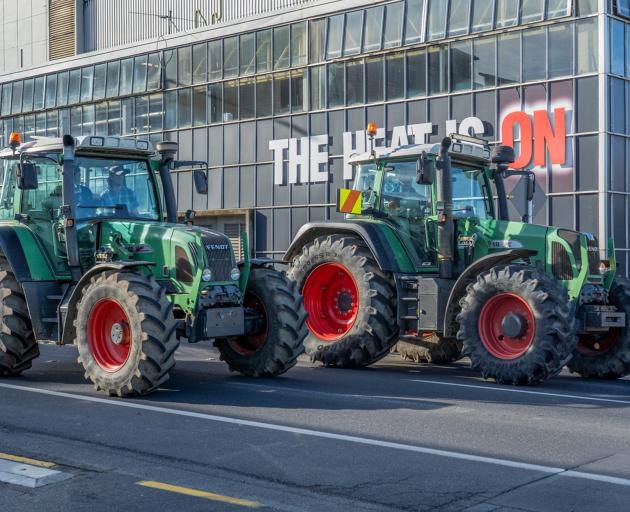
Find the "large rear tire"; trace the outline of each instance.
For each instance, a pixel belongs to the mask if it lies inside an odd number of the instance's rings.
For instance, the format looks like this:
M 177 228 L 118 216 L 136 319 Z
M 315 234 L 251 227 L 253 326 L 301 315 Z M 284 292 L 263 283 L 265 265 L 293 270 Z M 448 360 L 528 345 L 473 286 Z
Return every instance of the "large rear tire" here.
M 484 378 L 492 378 L 501 384 L 528 385 L 541 383 L 560 372 L 563 367 L 570 359 L 577 342 L 575 318 L 571 310 L 566 290 L 555 280 L 539 270 L 529 267 L 513 265 L 492 269 L 479 275 L 476 281 L 468 286 L 465 296 L 460 300 L 461 310 L 457 317 L 459 328 L 457 338 L 463 343 L 463 354 L 469 356 L 473 367 L 480 369 Z
M 608 333 L 600 334 L 579 335 L 578 345 L 568 366 L 572 372 L 577 373 L 586 378 L 615 379 L 621 378 L 630 374 L 630 318 L 630 281 L 617 277 L 609 293 L 610 303 L 626 314 L 626 324 L 624 328 L 611 329 Z
M 216 340 L 216 345 L 220 352 L 222 359 L 228 363 L 231 371 L 235 371 L 249 377 L 273 377 L 284 373 L 295 365 L 298 357 L 303 351 L 303 341 L 308 332 L 306 325 L 306 313 L 303 307 L 303 301 L 295 284 L 287 279 L 285 274 L 270 268 L 256 268 L 251 271 L 244 301 L 246 312 L 260 317 L 255 331 L 240 337 Z
M 454 338 L 445 338 L 432 333 L 430 336 L 414 342 L 408 341 L 398 341 L 393 350 L 399 353 L 402 359 L 417 362 L 415 363 L 445 364 L 454 362 L 458 360 L 462 357 L 461 351 L 462 347 L 460 342 Z
M 318 238 L 303 247 L 302 252 L 294 258 L 288 274 L 289 279 L 295 281 L 304 297 L 305 308 L 309 316 L 307 323 L 310 331 L 304 343 L 306 352 L 313 361 L 319 361 L 328 366 L 357 368 L 369 365 L 384 357 L 398 338 L 398 330 L 396 311 L 396 292 L 392 275 L 381 270 L 371 252 L 362 239 L 349 235 L 332 235 Z
M 85 368 L 85 377 L 93 382 L 96 389 L 116 396 L 146 395 L 168 380 L 170 371 L 175 363 L 174 353 L 179 344 L 175 334 L 176 326 L 172 303 L 166 298 L 165 289 L 152 277 L 133 272 L 108 271 L 95 276 L 83 290 L 75 322 L 76 338 L 79 354 L 78 362 Z
M 35 339 L 23 289 L 15 277 L 8 262 L 4 256 L 0 254 L 0 376 L 15 376 L 32 366 L 32 360 L 39 356 L 38 344 Z

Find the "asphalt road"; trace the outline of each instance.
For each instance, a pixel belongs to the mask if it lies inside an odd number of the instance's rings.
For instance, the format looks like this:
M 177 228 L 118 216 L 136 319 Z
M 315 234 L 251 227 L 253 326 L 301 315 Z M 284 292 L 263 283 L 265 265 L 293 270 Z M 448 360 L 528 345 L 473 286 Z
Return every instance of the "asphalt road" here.
M 172 377 L 165 388 L 148 398 L 120 400 L 97 393 L 85 382 L 73 347 L 44 347 L 33 368 L 19 378 L 0 380 L 0 458 L 20 456 L 56 464 L 55 469 L 74 475 L 69 480 L 34 489 L 0 483 L 0 511 L 115 511 L 119 510 L 242 511 L 253 509 L 294 512 L 464 510 L 476 512 L 504 511 L 630 511 L 630 381 L 585 381 L 565 373 L 538 388 L 509 388 L 483 382 L 463 363 L 446 367 L 430 367 L 403 362 L 393 355 L 371 369 L 351 371 L 321 368 L 304 361 L 285 376 L 272 380 L 248 380 L 230 374 L 209 345 L 181 347 Z

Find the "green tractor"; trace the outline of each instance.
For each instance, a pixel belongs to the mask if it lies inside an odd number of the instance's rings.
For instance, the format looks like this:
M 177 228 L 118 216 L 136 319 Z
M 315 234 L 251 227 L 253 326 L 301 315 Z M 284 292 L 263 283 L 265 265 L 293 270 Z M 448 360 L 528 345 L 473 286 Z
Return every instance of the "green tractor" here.
M 455 134 L 438 145 L 411 145 L 395 149 L 373 148 L 374 128 L 370 130 L 372 152 L 351 157 L 356 176 L 353 189 L 338 191 L 338 210 L 346 215 L 345 221 L 306 224 L 297 234 L 284 259 L 292 263 L 288 275 L 303 293 L 309 331 L 304 345 L 311 358 L 327 366 L 362 367 L 381 359 L 395 346 L 402 356 L 419 361 L 444 362 L 467 356 L 484 377 L 502 383 L 520 385 L 540 383 L 560 372 L 565 365 L 585 377 L 620 378 L 630 373 L 630 334 L 625 317 L 630 314 L 630 282 L 616 276 L 614 245 L 609 242 L 609 261 L 600 261 L 598 241 L 591 234 L 509 220 L 504 179 L 517 173 L 527 178 L 529 207 L 534 192 L 532 172 L 507 170 L 514 159 L 514 149 L 502 145 L 492 149 L 482 140 Z
M 38 343 L 76 344 L 85 375 L 97 389 L 116 396 L 149 394 L 165 382 L 175 363 L 174 354 L 182 338 L 192 343 L 212 339 L 231 370 L 253 377 L 277 376 L 294 366 L 307 333 L 306 318 L 298 288 L 266 260 L 250 260 L 246 249 L 244 262 L 237 262 L 229 239 L 223 234 L 194 226 L 192 212 L 179 224 L 171 171 L 174 167 L 196 167 L 204 162 L 174 162 L 178 144 L 170 142 L 157 143 L 157 153 L 150 142 L 112 137 L 44 138 L 22 144 L 18 134 L 11 134 L 10 147 L 0 151 L 0 165 L 4 175 L 0 197 L 0 376 L 14 376 L 31 367 L 31 361 L 39 355 Z M 207 193 L 207 168 L 194 170 L 194 183 L 199 193 Z

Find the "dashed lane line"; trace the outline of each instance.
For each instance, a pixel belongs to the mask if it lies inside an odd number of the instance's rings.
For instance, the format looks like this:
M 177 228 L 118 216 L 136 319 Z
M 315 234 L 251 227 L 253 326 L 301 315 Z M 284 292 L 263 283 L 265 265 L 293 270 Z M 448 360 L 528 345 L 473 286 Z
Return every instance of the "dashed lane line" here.
M 32 387 L 0 383 L 1 388 L 106 405 L 202 420 L 243 426 L 280 432 L 345 442 L 360 445 L 378 447 L 491 465 L 525 470 L 559 476 L 564 476 L 586 480 L 605 482 L 630 488 L 630 479 L 619 478 L 601 474 L 583 472 L 556 467 L 522 462 L 513 460 L 489 457 L 460 452 L 436 449 L 426 447 L 348 435 L 243 419 L 149 405 L 125 400 L 102 398 L 56 391 Z
M 29 465 L 34 466 L 45 468 L 51 468 L 56 466 L 55 462 L 50 462 L 38 460 L 26 457 L 19 456 L 0 452 L 0 459 Z
M 138 481 L 137 485 L 169 492 L 208 500 L 218 502 L 249 508 L 257 508 L 261 506 L 261 504 L 257 502 L 249 500 L 237 498 L 200 490 L 154 481 Z

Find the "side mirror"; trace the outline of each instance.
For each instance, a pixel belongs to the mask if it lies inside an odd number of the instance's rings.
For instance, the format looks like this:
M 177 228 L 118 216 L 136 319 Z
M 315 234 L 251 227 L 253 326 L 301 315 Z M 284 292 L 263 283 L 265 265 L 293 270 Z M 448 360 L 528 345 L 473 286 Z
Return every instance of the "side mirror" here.
M 198 194 L 204 195 L 208 193 L 208 179 L 206 171 L 197 169 L 193 171 L 193 176 L 195 188 Z
M 426 152 L 423 152 L 421 156 L 417 161 L 416 166 L 416 182 L 419 184 L 428 185 L 432 185 L 434 181 L 435 167 L 435 161 L 431 159 L 427 156 Z
M 38 183 L 37 166 L 32 163 L 18 163 L 16 174 L 17 178 L 17 185 L 19 189 L 24 190 L 34 190 L 38 188 Z
M 516 159 L 514 150 L 511 146 L 499 145 L 493 148 L 491 155 L 491 162 L 495 164 L 504 165 L 513 163 Z

